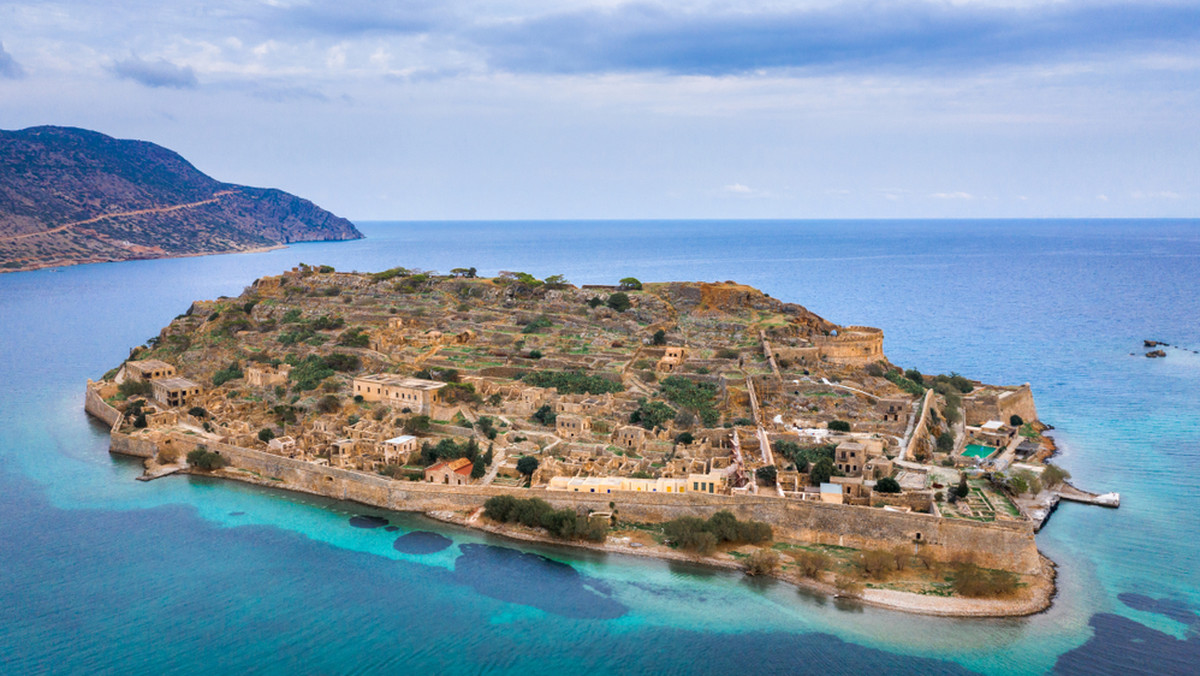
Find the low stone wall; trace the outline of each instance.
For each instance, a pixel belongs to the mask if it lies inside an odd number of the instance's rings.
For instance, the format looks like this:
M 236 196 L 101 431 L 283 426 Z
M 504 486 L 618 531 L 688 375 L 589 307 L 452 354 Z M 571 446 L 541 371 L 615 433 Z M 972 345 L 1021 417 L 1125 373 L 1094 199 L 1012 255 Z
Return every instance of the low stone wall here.
M 111 429 L 122 414 L 118 410 L 107 403 L 95 389 L 88 387 L 85 393 L 85 411 L 89 414 L 106 423 Z
M 573 493 L 492 486 L 451 487 L 420 482 L 396 481 L 381 476 L 328 467 L 225 444 L 208 442 L 186 434 L 172 433 L 168 441 L 182 456 L 201 443 L 225 456 L 234 468 L 249 471 L 269 480 L 279 480 L 281 487 L 398 511 L 468 510 L 478 508 L 489 497 L 502 494 L 542 498 L 556 507 L 610 511 L 609 502 L 614 503 L 621 517 L 636 521 L 659 522 L 683 516 L 707 517 L 718 510 L 728 509 L 740 518 L 760 520 L 771 524 L 778 534 L 803 541 L 865 549 L 921 546 L 943 561 L 970 554 L 981 565 L 1024 573 L 1036 573 L 1040 566 L 1031 523 L 983 523 L 944 519 L 925 514 L 904 514 L 869 508 L 781 499 L 773 496 L 740 496 L 619 492 L 610 494 Z

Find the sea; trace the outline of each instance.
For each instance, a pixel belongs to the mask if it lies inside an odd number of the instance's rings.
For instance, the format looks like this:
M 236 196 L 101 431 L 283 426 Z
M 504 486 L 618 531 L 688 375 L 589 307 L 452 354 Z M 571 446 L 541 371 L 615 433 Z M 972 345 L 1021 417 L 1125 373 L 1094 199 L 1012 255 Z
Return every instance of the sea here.
M 76 266 L 0 275 L 0 674 L 680 674 L 1200 674 L 1200 220 L 1092 220 L 728 221 L 629 221 L 364 222 L 363 241 L 297 244 L 270 252 Z M 1063 503 L 1036 541 L 1058 565 L 1058 593 L 1050 610 L 1024 619 L 954 619 L 919 616 L 862 606 L 703 567 L 511 541 L 405 514 L 195 476 L 138 482 L 139 461 L 109 455 L 106 429 L 83 413 L 83 385 L 114 366 L 196 300 L 237 295 L 258 276 L 278 274 L 302 262 L 368 272 L 399 266 L 442 271 L 471 265 L 487 276 L 504 270 L 564 276 L 574 284 L 612 284 L 618 279 L 740 281 L 839 323 L 881 326 L 890 360 L 929 374 L 956 372 L 991 383 L 1031 383 L 1041 418 L 1054 426 L 1062 464 L 1082 489 L 1121 492 L 1120 510 Z M 1144 339 L 1166 341 L 1165 359 L 1145 358 Z

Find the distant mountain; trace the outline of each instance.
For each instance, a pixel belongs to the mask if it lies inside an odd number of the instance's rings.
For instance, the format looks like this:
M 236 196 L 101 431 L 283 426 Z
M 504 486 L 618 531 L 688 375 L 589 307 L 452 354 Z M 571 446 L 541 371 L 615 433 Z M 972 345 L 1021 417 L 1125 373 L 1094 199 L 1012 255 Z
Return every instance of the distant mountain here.
M 0 272 L 90 262 L 242 251 L 301 241 L 360 239 L 362 235 L 349 220 L 336 216 L 297 196 L 278 190 L 222 183 L 202 173 L 176 153 L 150 142 L 116 139 L 96 132 L 75 128 L 44 126 L 15 131 L 0 131 Z

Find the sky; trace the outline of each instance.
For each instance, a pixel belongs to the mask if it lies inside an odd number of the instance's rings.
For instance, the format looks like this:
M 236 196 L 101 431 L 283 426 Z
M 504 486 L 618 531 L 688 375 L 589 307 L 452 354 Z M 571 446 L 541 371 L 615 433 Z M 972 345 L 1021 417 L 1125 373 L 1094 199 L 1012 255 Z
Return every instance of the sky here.
M 354 220 L 484 219 L 1200 217 L 1200 2 L 1149 0 L 906 0 L 796 1 L 444 0 L 222 0 L 210 1 L 0 0 L 0 129 L 48 124 L 76 126 L 166 145 L 218 180 L 282 188 Z

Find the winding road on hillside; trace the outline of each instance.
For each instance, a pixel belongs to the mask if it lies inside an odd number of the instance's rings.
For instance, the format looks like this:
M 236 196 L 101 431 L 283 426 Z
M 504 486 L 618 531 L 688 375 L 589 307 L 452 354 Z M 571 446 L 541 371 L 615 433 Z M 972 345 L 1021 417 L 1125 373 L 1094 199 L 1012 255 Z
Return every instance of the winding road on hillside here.
M 167 213 L 179 210 L 197 207 L 217 202 L 223 196 L 234 193 L 234 190 L 227 190 L 214 193 L 212 198 L 195 202 L 145 209 L 105 214 L 88 219 L 72 222 L 47 230 L 0 237 L 0 242 L 18 240 L 38 236 L 55 234 L 75 227 L 97 222 L 105 219 L 132 216 Z

